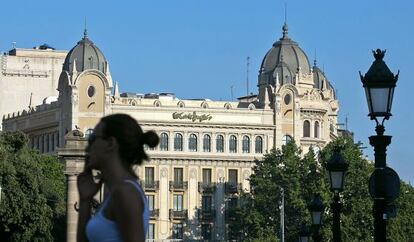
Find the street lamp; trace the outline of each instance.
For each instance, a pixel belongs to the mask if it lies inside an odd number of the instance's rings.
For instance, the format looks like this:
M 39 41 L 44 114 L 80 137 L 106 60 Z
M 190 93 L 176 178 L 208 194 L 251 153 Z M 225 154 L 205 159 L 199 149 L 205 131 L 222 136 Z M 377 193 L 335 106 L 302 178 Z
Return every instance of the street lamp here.
M 307 224 L 302 224 L 302 225 L 299 232 L 299 242 L 309 242 L 310 238 L 310 230 L 308 226 L 305 225 Z
M 319 234 L 319 230 L 322 223 L 323 211 L 324 213 L 325 206 L 322 202 L 321 198 L 319 194 L 315 194 L 313 199 L 309 205 L 308 206 L 309 212 L 310 210 L 311 216 L 312 224 L 314 228 L 313 239 L 316 242 L 322 241 L 321 235 Z
M 333 241 L 336 242 L 341 242 L 340 221 L 340 212 L 342 208 L 342 204 L 340 200 L 339 192 L 343 191 L 345 174 L 348 167 L 348 165 L 341 155 L 340 152 L 339 147 L 335 147 L 333 154 L 330 160 L 326 163 L 326 168 L 328 172 L 330 185 L 330 189 L 334 194 L 333 201 L 331 204 L 331 208 L 333 212 L 333 225 L 332 223 Z
M 368 71 L 364 76 L 360 75 L 366 95 L 369 112 L 368 116 L 376 121 L 376 135 L 369 137 L 370 143 L 374 148 L 375 164 L 375 170 L 371 175 L 369 187 L 370 193 L 374 200 L 373 210 L 374 222 L 374 242 L 386 241 L 386 220 L 388 216 L 386 211 L 388 206 L 398 196 L 399 190 L 399 177 L 392 169 L 386 166 L 386 148 L 391 142 L 391 136 L 384 135 L 384 121 L 389 119 L 391 112 L 392 102 L 394 91 L 399 74 L 395 75 L 391 72 L 383 60 L 386 51 L 378 49 L 373 52 L 375 60 Z M 377 119 L 382 117 L 383 119 L 381 123 Z

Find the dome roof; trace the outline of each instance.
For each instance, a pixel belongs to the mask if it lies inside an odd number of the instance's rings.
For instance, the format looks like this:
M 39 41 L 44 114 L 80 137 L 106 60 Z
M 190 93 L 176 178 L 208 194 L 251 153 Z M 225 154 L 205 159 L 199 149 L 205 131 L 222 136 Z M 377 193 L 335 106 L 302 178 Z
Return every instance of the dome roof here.
M 314 88 L 323 89 L 327 88 L 326 83 L 324 82 L 328 82 L 328 81 L 323 71 L 319 69 L 320 68 L 316 66 L 316 59 L 314 62 L 314 66 L 312 67 L 314 82 Z
M 76 70 L 79 72 L 89 69 L 93 69 L 98 70 L 105 73 L 106 65 L 106 60 L 102 52 L 94 44 L 87 36 L 87 31 L 85 30 L 83 38 L 78 42 L 76 46 L 71 49 L 67 55 L 63 65 L 63 71 L 73 72 L 72 65 L 76 60 Z
M 281 64 L 281 63 L 285 63 L 285 65 L 289 70 L 290 73 L 294 75 L 300 68 L 303 73 L 309 73 L 311 69 L 307 56 L 303 50 L 299 46 L 299 45 L 288 37 L 288 27 L 286 23 L 285 23 L 282 29 L 283 31 L 283 36 L 278 41 L 273 44 L 272 48 L 268 51 L 263 60 L 261 66 L 260 73 L 266 74 L 273 73 L 273 78 L 275 78 L 278 74 L 281 84 L 288 82 L 289 83 L 293 83 L 292 80 L 285 80 L 285 76 L 281 71 L 280 73 L 278 68 Z

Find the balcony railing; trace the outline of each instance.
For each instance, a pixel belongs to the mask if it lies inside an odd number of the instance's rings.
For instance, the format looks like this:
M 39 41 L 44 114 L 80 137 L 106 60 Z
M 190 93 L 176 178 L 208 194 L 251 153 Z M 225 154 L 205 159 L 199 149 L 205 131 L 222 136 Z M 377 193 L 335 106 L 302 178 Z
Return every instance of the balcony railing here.
M 159 181 L 145 181 L 144 179 L 143 183 L 145 191 L 155 191 L 159 189 Z
M 186 181 L 170 181 L 169 183 L 170 191 L 183 191 L 187 190 L 188 186 L 188 182 Z
M 178 211 L 173 210 L 175 209 L 170 209 L 169 212 L 169 217 L 172 221 L 172 219 L 183 220 L 187 219 L 188 213 L 187 214 L 187 209 L 185 209 Z
M 237 193 L 241 191 L 242 191 L 242 185 L 243 184 L 239 183 L 226 182 L 225 185 L 225 192 L 229 194 Z
M 150 218 L 154 219 L 159 217 L 159 209 L 152 209 L 154 210 L 150 210 Z
M 199 182 L 198 185 L 198 191 L 201 193 L 214 193 L 216 189 L 216 183 L 209 183 Z
M 206 221 L 213 221 L 215 219 L 216 215 L 216 210 L 213 208 L 209 208 L 211 209 L 200 209 L 198 210 L 198 214 L 199 220 Z

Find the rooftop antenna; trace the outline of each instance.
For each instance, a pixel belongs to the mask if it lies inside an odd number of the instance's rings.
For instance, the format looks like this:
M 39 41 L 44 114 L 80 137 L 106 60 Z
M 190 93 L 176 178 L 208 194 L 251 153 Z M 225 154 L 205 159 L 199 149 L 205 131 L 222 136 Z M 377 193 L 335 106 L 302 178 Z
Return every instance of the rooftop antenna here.
M 250 62 L 249 63 L 250 59 L 250 58 L 251 57 L 247 56 L 247 63 L 246 78 L 247 94 L 248 97 L 249 95 L 249 68 Z
M 348 114 L 346 114 L 345 117 L 345 129 L 348 130 Z
M 287 18 L 287 3 L 285 3 L 285 19 L 284 24 L 282 28 L 283 32 L 283 37 L 282 37 L 283 39 L 288 38 L 288 33 Z
M 235 86 L 231 85 L 230 87 L 231 91 L 231 101 L 233 101 L 233 87 Z
M 87 23 L 86 18 L 85 16 L 84 23 L 84 38 L 87 38 Z

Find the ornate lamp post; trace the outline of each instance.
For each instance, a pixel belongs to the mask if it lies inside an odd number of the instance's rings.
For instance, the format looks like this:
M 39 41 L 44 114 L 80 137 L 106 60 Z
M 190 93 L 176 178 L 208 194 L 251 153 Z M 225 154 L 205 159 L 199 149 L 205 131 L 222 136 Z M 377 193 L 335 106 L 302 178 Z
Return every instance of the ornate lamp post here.
M 333 222 L 332 226 L 333 236 L 333 242 L 341 242 L 340 221 L 340 212 L 342 208 L 342 204 L 340 200 L 339 192 L 343 191 L 345 174 L 348 167 L 348 165 L 341 155 L 338 147 L 336 147 L 332 156 L 330 160 L 326 163 L 326 168 L 328 172 L 330 185 L 330 189 L 334 194 L 333 201 L 331 204 L 331 208 L 333 212 Z
M 323 211 L 324 213 L 325 206 L 322 202 L 321 198 L 319 194 L 315 194 L 313 199 L 309 205 L 308 204 L 308 208 L 311 214 L 312 225 L 314 229 L 314 232 L 312 237 L 314 242 L 318 242 L 322 241 L 322 237 L 319 232 L 320 227 L 322 223 Z
M 299 242 L 309 242 L 310 240 L 310 229 L 304 224 L 302 224 L 302 225 L 299 232 Z
M 360 75 L 366 95 L 369 111 L 368 115 L 371 119 L 376 121 L 376 135 L 369 137 L 370 143 L 374 148 L 375 154 L 375 170 L 372 174 L 370 180 L 370 193 L 374 200 L 373 210 L 374 222 L 374 242 L 386 241 L 386 220 L 388 216 L 386 211 L 390 203 L 398 196 L 399 190 L 399 179 L 397 174 L 390 168 L 386 166 L 386 148 L 391 142 L 391 136 L 384 135 L 384 121 L 389 119 L 391 115 L 391 109 L 394 90 L 398 78 L 399 72 L 395 76 L 389 69 L 383 60 L 385 50 L 377 49 L 374 53 L 375 60 L 368 71 L 364 76 Z M 377 119 L 383 118 L 381 124 Z

